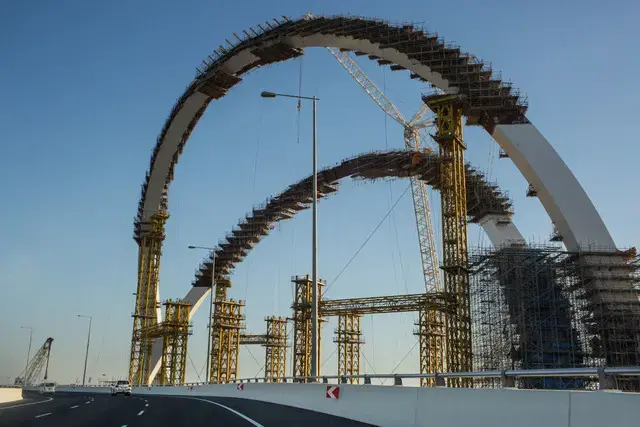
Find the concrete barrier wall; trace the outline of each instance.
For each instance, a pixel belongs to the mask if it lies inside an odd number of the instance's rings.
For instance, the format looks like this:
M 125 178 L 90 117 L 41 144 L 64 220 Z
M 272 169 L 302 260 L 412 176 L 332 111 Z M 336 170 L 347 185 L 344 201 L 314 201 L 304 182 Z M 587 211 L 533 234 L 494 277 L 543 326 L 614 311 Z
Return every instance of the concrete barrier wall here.
M 19 388 L 0 388 L 0 403 L 10 402 L 22 400 L 22 389 L 18 387 Z
M 493 427 L 503 425 L 527 427 L 600 427 L 608 425 L 619 427 L 637 427 L 640 416 L 640 394 L 602 391 L 570 391 L 491 389 L 422 388 L 414 387 L 340 384 L 340 399 L 329 399 L 325 397 L 327 384 L 279 384 L 245 383 L 243 391 L 238 389 L 236 384 L 228 384 L 187 387 L 167 387 L 133 388 L 133 394 L 146 395 L 235 397 L 287 405 L 348 418 L 381 426 L 407 427 L 412 426 L 425 426 L 456 427 L 470 425 L 477 427 Z M 58 388 L 62 391 L 72 391 L 92 393 L 109 393 L 109 388 Z

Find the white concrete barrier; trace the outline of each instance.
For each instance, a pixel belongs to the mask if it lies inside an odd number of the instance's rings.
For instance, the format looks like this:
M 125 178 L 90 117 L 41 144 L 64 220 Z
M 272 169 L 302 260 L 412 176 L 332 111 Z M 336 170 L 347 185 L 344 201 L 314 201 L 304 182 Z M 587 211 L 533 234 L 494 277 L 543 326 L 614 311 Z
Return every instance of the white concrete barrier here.
M 512 426 L 533 427 L 601 427 L 605 424 L 620 427 L 637 427 L 640 419 L 640 394 L 603 391 L 563 391 L 541 390 L 426 388 L 414 387 L 340 384 L 339 399 L 330 399 L 326 397 L 327 384 L 280 384 L 244 383 L 241 391 L 236 384 L 164 387 L 135 387 L 132 394 L 145 395 L 232 397 L 276 403 L 330 414 L 377 425 L 398 427 L 423 426 L 457 427 L 467 425 L 478 427 Z M 73 387 L 59 390 L 92 393 L 109 393 L 109 388 Z
M 9 388 L 0 388 L 0 403 L 10 402 L 22 400 L 22 388 L 16 387 L 11 387 Z

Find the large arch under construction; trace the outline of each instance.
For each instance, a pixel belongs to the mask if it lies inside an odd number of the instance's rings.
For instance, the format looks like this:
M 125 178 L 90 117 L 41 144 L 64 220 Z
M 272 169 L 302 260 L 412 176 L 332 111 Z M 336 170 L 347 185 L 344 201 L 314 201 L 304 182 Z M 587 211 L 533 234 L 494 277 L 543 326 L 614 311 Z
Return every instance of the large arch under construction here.
M 619 305 L 625 305 L 624 316 L 636 316 L 638 302 L 628 281 L 623 280 L 626 263 L 622 254 L 617 254 L 614 242 L 595 208 L 576 178 L 549 143 L 526 117 L 527 103 L 509 84 L 503 82 L 479 60 L 433 34 L 411 25 L 353 17 L 306 17 L 296 20 L 281 18 L 242 32 L 243 36 L 235 35 L 237 43 L 219 47 L 200 67 L 195 78 L 175 105 L 158 138 L 144 182 L 135 225 L 135 239 L 139 246 L 138 288 L 132 342 L 130 377 L 135 384 L 148 382 L 151 372 L 151 342 L 146 331 L 161 321 L 158 281 L 161 250 L 168 207 L 168 189 L 174 175 L 174 168 L 193 129 L 211 101 L 223 97 L 250 70 L 300 56 L 306 47 L 334 47 L 364 55 L 395 70 L 407 70 L 410 77 L 429 82 L 446 97 L 423 99 L 439 117 L 439 141 L 442 155 L 444 145 L 460 138 L 461 118 L 465 115 L 467 125 L 481 125 L 502 148 L 534 189 L 569 251 L 579 252 L 583 263 L 590 272 L 589 291 L 593 301 L 610 317 L 622 316 Z M 502 215 L 485 215 L 481 221 L 493 243 L 522 240 L 515 227 L 505 227 Z M 464 198 L 463 187 L 455 180 L 465 178 L 463 173 L 452 169 L 451 182 L 446 184 L 457 197 L 451 201 L 457 203 Z M 463 155 L 457 155 L 455 142 L 448 150 L 459 169 L 463 164 Z M 609 253 L 606 263 L 592 253 Z M 443 132 L 450 122 L 457 131 Z

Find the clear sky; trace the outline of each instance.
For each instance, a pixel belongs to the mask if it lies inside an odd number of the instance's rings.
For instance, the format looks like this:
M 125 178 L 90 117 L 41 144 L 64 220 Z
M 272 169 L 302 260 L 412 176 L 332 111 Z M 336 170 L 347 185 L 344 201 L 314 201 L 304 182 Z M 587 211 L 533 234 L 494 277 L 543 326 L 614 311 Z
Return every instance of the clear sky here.
M 173 105 L 191 79 L 201 60 L 233 33 L 275 17 L 343 13 L 418 22 L 488 62 L 529 95 L 529 116 L 563 157 L 595 203 L 619 247 L 638 245 L 636 167 L 640 151 L 635 131 L 640 91 L 637 27 L 640 5 L 633 1 L 556 1 L 518 2 L 497 0 L 448 2 L 402 1 L 282 1 L 278 2 L 142 1 L 87 2 L 79 1 L 1 2 L 0 7 L 0 327 L 0 383 L 12 380 L 23 368 L 28 342 L 27 325 L 34 328 L 32 355 L 48 336 L 54 337 L 50 378 L 60 382 L 76 381 L 82 374 L 88 322 L 75 316 L 80 313 L 94 316 L 88 371 L 91 378 L 126 375 L 136 279 L 137 247 L 131 236 L 142 182 L 157 135 Z M 310 107 L 302 106 L 299 144 L 295 101 L 260 99 L 261 89 L 297 93 L 301 64 L 303 94 L 319 96 L 319 164 L 326 167 L 354 154 L 402 146 L 400 126 L 385 117 L 327 52 L 316 48 L 300 59 L 251 73 L 222 100 L 212 104 L 194 132 L 179 163 L 170 195 L 170 212 L 160 281 L 162 299 L 185 295 L 203 253 L 187 250 L 187 245 L 214 245 L 251 207 L 310 173 Z M 233 276 L 232 297 L 247 300 L 247 324 L 250 332 L 263 332 L 265 315 L 289 315 L 292 292 L 290 276 L 310 271 L 310 213 L 306 212 L 278 228 L 255 249 Z M 326 296 L 335 298 L 418 292 L 423 287 L 410 196 L 404 199 Z M 409 183 L 403 182 L 345 183 L 340 193 L 319 204 L 320 277 L 332 280 Z M 364 320 L 366 372 L 417 371 L 418 356 L 413 335 L 413 314 L 368 317 Z M 551 232 L 551 223 L 537 200 L 524 198 L 527 184 L 508 160 L 494 160 L 491 176 L 515 199 L 516 223 L 529 240 L 542 242 Z M 424 85 L 366 61 L 359 62 L 408 118 L 417 110 Z M 195 315 L 189 352 L 188 379 L 195 380 L 205 361 L 206 312 Z M 486 171 L 492 140 L 479 129 L 467 129 L 468 159 Z M 241 350 L 241 376 L 255 376 L 263 362 L 263 349 Z M 323 361 L 334 351 L 332 319 L 323 331 Z M 476 227 L 470 227 L 471 244 L 488 243 Z M 324 364 L 324 372 L 336 372 L 335 355 Z

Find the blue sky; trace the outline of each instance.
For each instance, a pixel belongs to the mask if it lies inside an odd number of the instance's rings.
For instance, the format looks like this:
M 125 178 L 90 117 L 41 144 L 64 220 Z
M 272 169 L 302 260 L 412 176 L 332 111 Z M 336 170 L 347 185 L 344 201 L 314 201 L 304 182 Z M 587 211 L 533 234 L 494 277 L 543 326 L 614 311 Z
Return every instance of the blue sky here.
M 29 335 L 20 325 L 34 327 L 33 353 L 49 335 L 54 338 L 50 377 L 63 383 L 81 378 L 87 323 L 77 313 L 94 315 L 88 377 L 126 375 L 136 274 L 137 247 L 131 237 L 140 189 L 155 140 L 172 106 L 192 77 L 201 60 L 233 33 L 279 15 L 348 13 L 403 21 L 417 21 L 488 62 L 529 95 L 529 117 L 557 149 L 590 195 L 620 247 L 634 246 L 640 238 L 636 223 L 639 204 L 633 187 L 639 148 L 634 139 L 639 83 L 634 72 L 640 65 L 634 36 L 640 9 L 636 2 L 563 2 L 461 1 L 451 11 L 446 3 L 328 0 L 309 2 L 246 2 L 241 4 L 209 1 L 5 2 L 0 5 L 1 129 L 0 208 L 0 384 L 16 376 L 23 367 Z M 221 101 L 212 104 L 194 132 L 179 163 L 170 195 L 170 212 L 160 281 L 162 299 L 185 295 L 202 254 L 187 249 L 188 244 L 214 245 L 249 209 L 310 171 L 310 107 L 302 106 L 299 144 L 295 101 L 261 99 L 258 94 L 263 89 L 297 93 L 300 61 L 291 61 L 251 73 Z M 319 165 L 327 166 L 358 153 L 402 146 L 400 126 L 385 117 L 325 50 L 313 49 L 302 58 L 303 94 L 319 96 Z M 288 315 L 292 292 L 289 277 L 310 271 L 310 214 L 306 212 L 275 230 L 234 273 L 232 296 L 247 300 L 247 323 L 251 332 L 263 331 L 265 315 Z M 411 200 L 407 196 L 327 294 L 332 298 L 418 292 L 422 286 Z M 331 281 L 409 183 L 401 181 L 392 183 L 344 183 L 341 192 L 319 205 L 320 276 Z M 393 370 L 413 346 L 413 314 L 369 317 L 363 321 L 366 359 L 381 373 Z M 529 240 L 542 241 L 551 233 L 550 221 L 536 199 L 525 199 L 526 183 L 509 160 L 495 160 L 491 174 L 515 201 L 515 221 Z M 423 85 L 366 61 L 359 63 L 409 118 L 419 106 Z M 195 379 L 204 362 L 206 313 L 196 314 L 189 352 L 188 379 Z M 467 129 L 468 159 L 486 171 L 492 140 L 479 129 Z M 261 366 L 262 348 L 241 351 L 241 376 L 254 376 Z M 333 319 L 324 329 L 323 360 L 333 352 Z M 417 370 L 417 349 L 396 368 L 404 372 Z M 487 242 L 475 227 L 469 229 L 472 244 Z M 322 370 L 335 372 L 335 357 L 330 357 Z

